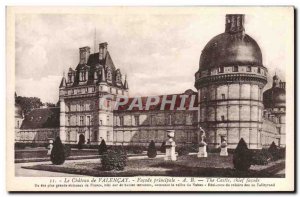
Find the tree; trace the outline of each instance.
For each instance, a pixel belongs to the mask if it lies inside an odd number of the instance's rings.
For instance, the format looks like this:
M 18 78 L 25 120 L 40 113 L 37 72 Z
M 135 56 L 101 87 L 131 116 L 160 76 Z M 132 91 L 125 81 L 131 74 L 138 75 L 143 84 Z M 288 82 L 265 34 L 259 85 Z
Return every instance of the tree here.
M 103 138 L 100 144 L 98 149 L 99 155 L 103 155 L 106 151 L 107 153 L 107 147 L 104 139 Z
M 251 164 L 251 160 L 252 158 L 250 150 L 248 148 L 246 143 L 243 138 L 241 138 L 234 152 L 233 156 L 233 160 L 234 168 L 241 171 L 246 171 L 250 168 Z
M 60 165 L 64 163 L 65 159 L 65 149 L 60 139 L 60 137 L 56 137 L 55 142 L 54 140 L 53 146 L 50 157 L 52 163 L 56 165 Z
M 152 140 L 149 145 L 148 147 L 147 156 L 150 158 L 155 158 L 157 154 L 157 152 L 154 141 Z
M 20 105 L 25 115 L 27 114 L 34 109 L 39 108 L 42 106 L 43 106 L 43 104 L 40 99 L 41 98 L 33 97 L 26 97 L 18 96 L 16 97 L 15 98 L 15 103 Z

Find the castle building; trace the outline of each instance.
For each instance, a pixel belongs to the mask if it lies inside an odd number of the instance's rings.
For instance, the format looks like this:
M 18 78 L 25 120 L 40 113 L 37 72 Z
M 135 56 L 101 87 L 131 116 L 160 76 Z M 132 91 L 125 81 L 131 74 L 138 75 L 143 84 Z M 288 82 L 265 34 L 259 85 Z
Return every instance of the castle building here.
M 234 149 L 242 137 L 250 149 L 258 149 L 269 146 L 273 141 L 281 146 L 285 146 L 285 83 L 280 81 L 276 74 L 273 78 L 273 86 L 268 91 L 263 91 L 268 79 L 268 70 L 263 64 L 262 54 L 259 46 L 255 40 L 245 33 L 244 14 L 228 14 L 225 19 L 225 32 L 214 37 L 205 46 L 200 57 L 199 68 L 195 75 L 195 87 L 198 91 L 188 90 L 180 94 L 164 95 L 155 96 L 159 99 L 155 104 L 147 108 L 147 101 L 154 96 L 136 97 L 130 97 L 128 104 L 115 107 L 119 97 L 129 97 L 128 80 L 122 77 L 122 73 L 114 64 L 108 50 L 107 43 L 99 43 L 99 51 L 91 54 L 89 47 L 83 47 L 79 49 L 79 62 L 75 69 L 69 68 L 67 76 L 63 76 L 59 88 L 59 96 L 60 108 L 51 112 L 50 120 L 59 116 L 58 124 L 51 124 L 53 130 L 49 130 L 48 136 L 54 136 L 59 135 L 63 143 L 74 144 L 81 142 L 97 145 L 104 139 L 108 145 L 140 145 L 147 146 L 152 139 L 158 145 L 166 140 L 166 130 L 175 130 L 175 138 L 176 144 L 181 145 L 190 143 L 197 144 L 200 138 L 199 126 L 205 131 L 205 140 L 210 148 L 218 148 L 225 139 L 229 148 Z M 34 135 L 37 135 L 38 130 L 43 131 L 50 126 L 46 124 L 34 124 L 41 110 L 33 110 L 24 120 L 20 130 L 26 126 L 27 132 L 18 140 L 29 142 L 34 139 L 40 139 Z M 140 101 L 141 105 L 133 107 L 129 105 L 134 101 Z M 36 134 L 28 137 L 30 132 Z

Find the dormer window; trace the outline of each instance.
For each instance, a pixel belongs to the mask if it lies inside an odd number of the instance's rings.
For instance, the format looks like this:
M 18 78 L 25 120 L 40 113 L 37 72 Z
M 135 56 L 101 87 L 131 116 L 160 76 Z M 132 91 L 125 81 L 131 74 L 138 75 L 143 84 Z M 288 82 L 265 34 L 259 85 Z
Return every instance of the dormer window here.
M 81 82 L 82 81 L 86 81 L 86 71 L 81 71 L 79 77 Z
M 218 72 L 220 73 L 224 73 L 224 67 L 222 66 L 221 68 L 220 66 Z
M 233 72 L 238 72 L 238 66 L 233 66 Z
M 249 72 L 251 72 L 251 66 L 247 66 L 247 67 L 246 71 Z
M 108 81 L 112 81 L 112 75 L 111 70 L 108 70 L 107 75 L 107 79 Z

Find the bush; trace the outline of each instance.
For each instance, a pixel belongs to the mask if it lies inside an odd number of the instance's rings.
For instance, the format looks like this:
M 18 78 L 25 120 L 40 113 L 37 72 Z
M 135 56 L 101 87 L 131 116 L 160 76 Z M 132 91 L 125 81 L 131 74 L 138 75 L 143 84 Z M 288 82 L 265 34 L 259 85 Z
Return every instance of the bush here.
M 127 156 L 126 151 L 122 148 L 111 148 L 113 149 L 108 149 L 107 151 L 103 153 L 101 161 L 102 167 L 102 169 L 106 171 L 117 170 L 119 171 L 124 169 L 126 165 L 127 160 Z
M 52 163 L 56 165 L 60 165 L 64 163 L 65 159 L 65 150 L 63 145 L 60 139 L 60 137 L 56 137 L 56 139 L 53 144 L 53 146 L 50 157 Z
M 251 153 L 246 144 L 243 138 L 242 137 L 238 144 L 234 152 L 233 156 L 233 160 L 234 168 L 237 170 L 243 171 L 247 171 L 250 168 L 251 164 Z
M 271 154 L 274 161 L 278 160 L 280 156 L 279 155 L 279 149 L 276 145 L 274 141 L 273 141 L 269 148 L 268 149 L 269 153 Z
M 166 141 L 162 142 L 160 149 L 161 154 L 162 153 L 166 153 L 166 142 L 164 142 Z
M 98 151 L 99 155 L 103 155 L 107 150 L 107 147 L 104 139 L 103 138 L 99 146 Z
M 148 147 L 147 156 L 150 158 L 155 158 L 157 154 L 157 152 L 154 141 L 152 140 L 149 145 Z
M 253 153 L 252 160 L 252 164 L 255 165 L 266 165 L 272 160 L 272 156 L 267 149 L 261 149 L 263 150 L 259 150 Z
M 65 146 L 64 144 L 64 148 L 65 158 L 68 158 L 71 154 L 71 146 L 66 144 Z
M 135 146 L 132 148 L 132 152 L 135 154 L 142 154 L 144 150 L 144 147 L 140 146 Z
M 178 156 L 188 155 L 189 153 L 189 148 L 186 146 L 181 146 L 183 147 L 179 147 L 177 151 L 178 152 Z

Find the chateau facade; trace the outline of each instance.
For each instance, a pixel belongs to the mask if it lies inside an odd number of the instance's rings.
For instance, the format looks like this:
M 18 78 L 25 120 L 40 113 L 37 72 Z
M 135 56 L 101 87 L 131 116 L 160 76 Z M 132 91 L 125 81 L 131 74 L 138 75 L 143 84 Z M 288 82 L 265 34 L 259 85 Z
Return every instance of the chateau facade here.
M 285 146 L 285 83 L 280 81 L 277 75 L 273 77 L 274 82 L 272 88 L 264 92 L 264 88 L 268 81 L 267 77 L 268 71 L 263 64 L 262 54 L 259 46 L 254 39 L 245 33 L 244 20 L 244 15 L 226 15 L 225 22 L 225 32 L 215 37 L 206 44 L 200 58 L 199 68 L 195 75 L 195 87 L 198 91 L 188 90 L 180 94 L 158 96 L 158 102 L 147 110 L 144 108 L 149 97 L 140 97 L 142 108 L 135 107 L 129 110 L 128 104 L 117 108 L 111 107 L 116 105 L 118 97 L 128 97 L 129 93 L 128 81 L 123 76 L 120 70 L 116 68 L 109 53 L 107 43 L 99 43 L 99 52 L 91 54 L 89 47 L 83 47 L 79 49 L 79 63 L 74 70 L 70 68 L 66 76 L 62 78 L 59 88 L 59 99 L 60 103 L 59 118 L 59 123 L 56 128 L 63 143 L 74 144 L 80 140 L 90 144 L 99 144 L 103 138 L 110 145 L 148 145 L 152 139 L 159 145 L 166 139 L 166 130 L 175 130 L 175 140 L 177 144 L 198 143 L 199 139 L 199 126 L 205 131 L 205 139 L 209 147 L 218 148 L 222 141 L 226 140 L 229 148 L 234 148 L 242 137 L 251 149 L 259 149 L 270 144 L 274 141 L 281 146 Z M 170 101 L 176 95 L 173 108 L 169 104 L 161 110 L 164 101 Z M 189 109 L 182 110 L 182 106 L 193 106 Z M 31 117 L 24 117 L 29 120 L 34 121 Z M 184 96 L 184 105 L 180 104 Z M 136 98 L 129 97 L 129 102 Z

